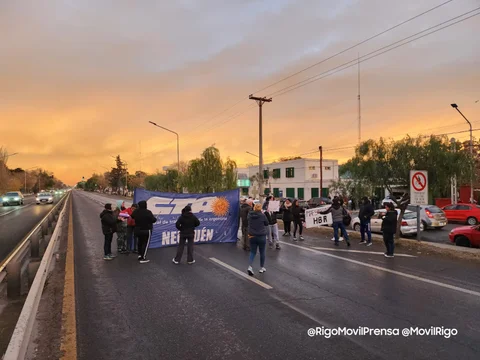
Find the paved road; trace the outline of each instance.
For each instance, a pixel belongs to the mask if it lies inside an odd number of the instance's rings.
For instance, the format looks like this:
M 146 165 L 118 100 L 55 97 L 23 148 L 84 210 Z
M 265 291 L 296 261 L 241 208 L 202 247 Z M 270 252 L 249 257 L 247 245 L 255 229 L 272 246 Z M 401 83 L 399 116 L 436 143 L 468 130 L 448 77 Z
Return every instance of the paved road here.
M 388 260 L 382 256 L 384 249 L 377 244 L 368 249 L 355 244 L 350 252 L 344 247 L 335 250 L 329 237 L 308 237 L 300 244 L 283 237 L 282 251 L 267 250 L 266 274 L 256 274 L 257 283 L 245 274 L 248 254 L 233 244 L 206 244 L 195 247 L 196 265 L 172 265 L 175 248 L 154 249 L 149 252 L 150 264 L 139 265 L 134 256 L 121 255 L 110 263 L 102 260 L 102 239 L 98 215 L 102 206 L 81 192 L 74 192 L 73 201 L 78 359 L 319 359 L 323 358 L 342 359 L 453 359 L 477 359 L 480 351 L 480 282 L 477 263 L 447 260 L 429 256 L 413 257 L 398 256 Z M 321 336 L 308 337 L 307 329 L 322 326 L 332 328 L 337 326 L 356 329 L 360 326 L 376 328 L 400 328 L 440 326 L 458 329 L 458 336 L 449 339 L 439 336 L 339 336 L 328 339 Z
M 0 261 L 4 259 L 15 247 L 34 227 L 48 212 L 54 205 L 35 205 L 35 197 L 25 197 L 25 204 L 22 206 L 16 206 L 0 207 Z

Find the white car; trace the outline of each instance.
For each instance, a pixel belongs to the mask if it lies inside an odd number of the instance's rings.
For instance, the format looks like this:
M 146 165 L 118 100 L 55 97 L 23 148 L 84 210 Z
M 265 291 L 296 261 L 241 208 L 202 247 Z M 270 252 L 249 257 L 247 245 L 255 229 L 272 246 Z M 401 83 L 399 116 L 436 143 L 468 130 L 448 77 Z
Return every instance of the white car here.
M 38 205 L 41 204 L 53 204 L 54 200 L 53 199 L 53 194 L 45 192 L 37 194 L 36 200 L 36 204 Z
M 417 235 L 417 217 L 416 213 L 408 210 L 406 210 L 403 217 L 402 222 L 400 229 L 401 236 L 410 235 Z M 371 231 L 377 233 L 381 233 L 381 228 L 384 217 L 386 213 L 386 209 L 381 209 L 379 210 L 375 210 L 375 212 L 371 219 Z M 356 231 L 360 231 L 360 220 L 358 216 L 352 220 L 352 229 Z M 423 231 L 424 229 L 424 225 L 420 223 L 420 230 Z M 400 215 L 400 210 L 397 208 L 397 214 Z

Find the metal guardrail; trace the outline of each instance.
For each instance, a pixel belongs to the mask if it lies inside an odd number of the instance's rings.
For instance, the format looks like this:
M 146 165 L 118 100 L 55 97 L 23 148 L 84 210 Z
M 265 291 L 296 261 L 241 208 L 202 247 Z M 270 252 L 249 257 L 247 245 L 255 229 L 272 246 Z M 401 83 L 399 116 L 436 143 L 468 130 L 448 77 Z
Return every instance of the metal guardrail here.
M 60 236 L 64 219 L 68 210 L 68 206 L 71 195 L 67 194 L 57 205 L 37 226 L 30 235 L 34 234 L 49 218 L 63 206 L 63 208 L 58 216 L 58 221 L 51 236 L 43 257 L 23 307 L 7 349 L 3 359 L 6 360 L 24 360 L 28 347 L 31 340 L 31 336 L 43 290 L 54 254 L 57 241 Z M 19 249 L 16 256 L 23 252 Z M 25 238 L 25 243 L 27 242 L 29 237 Z
M 58 219 L 61 208 L 69 198 L 70 194 L 65 194 L 49 212 L 24 238 L 6 258 L 5 260 L 0 263 L 0 285 L 4 285 L 6 281 L 7 291 L 7 297 L 11 298 L 15 298 L 28 292 L 28 287 L 33 281 L 40 259 L 49 243 L 52 237 Z

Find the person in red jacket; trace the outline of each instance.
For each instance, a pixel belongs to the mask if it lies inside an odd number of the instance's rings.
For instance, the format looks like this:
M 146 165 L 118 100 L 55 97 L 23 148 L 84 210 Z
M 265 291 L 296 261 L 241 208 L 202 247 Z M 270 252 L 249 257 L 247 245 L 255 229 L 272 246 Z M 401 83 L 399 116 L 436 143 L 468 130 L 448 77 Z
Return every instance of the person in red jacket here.
M 134 252 L 134 253 L 138 253 L 138 239 L 134 232 L 135 226 L 135 221 L 131 216 L 132 215 L 133 211 L 137 209 L 139 205 L 135 204 L 132 204 L 132 206 L 124 211 L 130 215 L 130 218 L 128 218 L 127 223 L 127 246 L 128 250 Z

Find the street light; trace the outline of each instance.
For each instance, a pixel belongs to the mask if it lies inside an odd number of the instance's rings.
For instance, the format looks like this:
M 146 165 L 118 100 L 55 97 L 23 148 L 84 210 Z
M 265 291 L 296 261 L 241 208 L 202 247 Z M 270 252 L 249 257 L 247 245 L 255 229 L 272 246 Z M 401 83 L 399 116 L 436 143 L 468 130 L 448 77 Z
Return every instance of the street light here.
M 471 123 L 458 108 L 458 106 L 456 103 L 452 103 L 454 104 L 451 104 L 452 108 L 453 108 L 458 111 L 459 114 L 465 119 L 468 124 L 470 128 L 470 152 L 472 160 L 473 162 L 473 144 L 472 125 Z M 473 168 L 472 170 L 471 182 L 470 187 L 471 187 L 470 198 L 470 202 L 472 203 L 474 199 L 473 194 Z
M 258 158 L 259 156 L 248 151 L 246 151 L 246 153 Z
M 177 163 L 178 173 L 180 176 L 180 170 L 179 153 L 179 137 L 178 133 L 175 132 L 171 130 L 157 124 L 151 121 L 148 122 L 155 126 L 162 129 L 172 133 L 176 135 L 177 139 Z

